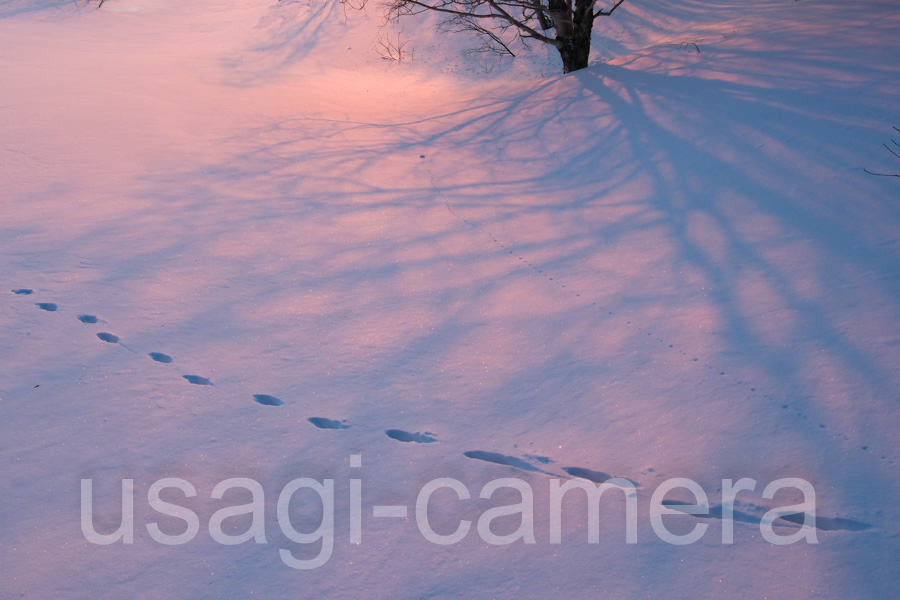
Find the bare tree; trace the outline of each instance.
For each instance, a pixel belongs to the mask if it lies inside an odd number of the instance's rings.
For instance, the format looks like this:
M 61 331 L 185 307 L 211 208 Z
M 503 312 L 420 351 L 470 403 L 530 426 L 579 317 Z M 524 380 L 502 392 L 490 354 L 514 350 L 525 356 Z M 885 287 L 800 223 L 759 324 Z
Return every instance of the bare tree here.
M 395 19 L 428 11 L 434 11 L 446 15 L 443 25 L 445 30 L 455 32 L 473 32 L 481 37 L 484 43 L 483 48 L 512 55 L 511 43 L 517 36 L 524 41 L 537 40 L 555 47 L 560 54 L 565 74 L 588 66 L 592 29 L 595 18 L 610 16 L 625 0 L 607 0 L 611 3 L 608 9 L 598 7 L 598 0 L 382 0 L 389 18 Z

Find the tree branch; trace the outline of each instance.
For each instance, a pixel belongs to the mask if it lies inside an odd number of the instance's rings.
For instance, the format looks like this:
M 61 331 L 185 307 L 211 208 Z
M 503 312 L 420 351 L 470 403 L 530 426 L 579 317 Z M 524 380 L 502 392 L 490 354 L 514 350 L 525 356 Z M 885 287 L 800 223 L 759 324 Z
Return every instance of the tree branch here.
M 593 14 L 593 19 L 602 16 L 610 16 L 625 0 L 618 0 L 608 11 L 604 12 L 601 8 L 598 12 Z
M 900 174 L 878 173 L 870 171 L 864 167 L 863 171 L 871 175 L 879 176 L 896 177 L 900 177 Z M 898 158 L 900 158 L 900 154 L 892 148 L 886 143 L 883 143 L 883 146 L 893 155 Z M 900 142 L 892 138 L 891 137 L 891 142 L 898 147 L 900 147 Z M 892 128 L 900 134 L 900 128 L 895 126 Z
M 486 0 L 486 2 L 500 14 L 500 18 L 504 19 L 514 26 L 529 34 L 529 36 L 549 44 L 556 46 L 559 43 L 554 39 L 552 39 L 538 32 L 524 23 L 515 19 L 499 6 L 495 0 Z
M 898 158 L 900 158 L 900 155 L 885 143 L 884 142 L 884 147 L 891 153 Z M 900 144 L 897 141 L 892 139 L 891 141 L 900 148 Z
M 896 177 L 900 177 L 900 174 L 889 174 L 872 172 L 865 168 L 862 170 L 867 173 L 871 175 L 879 176 Z

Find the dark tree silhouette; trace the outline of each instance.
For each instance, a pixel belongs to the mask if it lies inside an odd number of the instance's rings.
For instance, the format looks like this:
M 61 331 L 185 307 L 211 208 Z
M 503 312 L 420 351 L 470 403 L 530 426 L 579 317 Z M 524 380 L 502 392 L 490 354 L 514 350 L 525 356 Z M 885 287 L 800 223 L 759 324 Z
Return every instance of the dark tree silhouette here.
M 395 19 L 428 11 L 440 12 L 446 16 L 443 26 L 446 30 L 456 32 L 473 32 L 481 37 L 485 48 L 512 55 L 509 42 L 517 36 L 524 40 L 533 39 L 553 46 L 559 51 L 565 74 L 588 66 L 592 29 L 595 18 L 610 16 L 625 0 L 610 0 L 609 8 L 598 7 L 598 0 L 382 0 L 389 18 Z

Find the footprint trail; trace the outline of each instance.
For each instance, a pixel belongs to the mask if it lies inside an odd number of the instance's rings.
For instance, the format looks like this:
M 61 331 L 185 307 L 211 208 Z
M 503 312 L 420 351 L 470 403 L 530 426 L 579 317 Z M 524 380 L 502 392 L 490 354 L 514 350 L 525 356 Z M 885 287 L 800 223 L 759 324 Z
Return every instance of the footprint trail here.
M 561 475 L 541 469 L 537 464 L 548 465 L 554 461 L 550 457 L 527 454 L 522 458 L 489 451 L 471 450 L 462 453 L 467 458 L 556 477 Z M 816 528 L 823 531 L 844 531 L 857 532 L 873 530 L 874 526 L 858 520 L 840 517 L 825 517 L 816 515 Z M 386 429 L 385 434 L 392 439 L 404 443 L 426 444 L 438 442 L 437 436 L 431 432 L 411 432 L 400 429 Z M 741 504 L 741 509 L 733 509 L 734 521 L 759 525 L 766 508 L 747 502 Z M 584 479 L 601 485 L 617 477 L 604 472 L 582 467 L 562 467 L 569 476 Z M 319 417 L 309 417 L 308 422 L 319 429 L 344 430 L 351 428 L 346 419 L 340 420 Z M 774 521 L 775 526 L 796 527 L 803 525 L 807 516 L 803 513 L 783 515 Z M 253 401 L 266 406 L 280 406 L 285 403 L 277 397 L 265 394 L 254 394 Z M 461 217 L 448 204 L 447 209 L 458 218 L 474 228 L 490 236 L 493 241 L 506 250 L 506 245 L 480 226 Z M 722 505 L 711 505 L 706 515 L 690 515 L 699 519 L 723 519 L 723 509 Z M 95 335 L 103 342 L 120 345 L 132 352 L 136 352 L 123 344 L 118 336 L 108 332 L 100 332 Z M 213 382 L 208 378 L 197 375 L 182 375 L 191 385 L 214 386 Z M 156 362 L 168 364 L 174 362 L 172 356 L 159 352 L 150 352 L 146 355 Z M 686 508 L 690 504 L 675 500 L 665 500 L 662 504 L 673 510 L 687 513 Z M 98 316 L 87 314 L 76 316 L 84 324 L 94 324 L 100 322 Z M 39 309 L 49 312 L 58 311 L 56 303 L 34 303 Z M 657 337 L 635 324 L 638 331 L 652 337 L 656 342 L 667 343 L 661 337 Z M 550 280 L 554 279 L 520 256 L 515 256 Z M 15 295 L 29 295 L 33 293 L 32 289 L 22 288 L 11 290 Z M 713 365 L 694 356 L 691 361 L 712 370 Z M 778 401 L 776 396 L 760 392 L 759 396 L 774 403 Z M 668 344 L 668 348 L 683 355 L 689 356 L 674 344 Z M 849 441 L 850 437 L 830 430 L 830 435 Z M 630 479 L 623 478 L 636 488 L 642 485 Z M 716 370 L 720 376 L 731 376 L 724 370 Z M 781 409 L 788 410 L 791 405 L 779 403 Z M 749 393 L 757 393 L 757 387 L 748 387 Z M 609 316 L 622 319 L 612 311 L 608 311 Z M 861 446 L 861 450 L 868 451 L 870 446 Z M 555 279 L 557 286 L 567 287 Z M 803 413 L 796 413 L 803 418 L 808 419 Z M 826 425 L 819 425 L 819 429 L 826 429 Z M 739 385 L 745 382 L 735 380 Z M 581 295 L 569 290 L 572 294 Z

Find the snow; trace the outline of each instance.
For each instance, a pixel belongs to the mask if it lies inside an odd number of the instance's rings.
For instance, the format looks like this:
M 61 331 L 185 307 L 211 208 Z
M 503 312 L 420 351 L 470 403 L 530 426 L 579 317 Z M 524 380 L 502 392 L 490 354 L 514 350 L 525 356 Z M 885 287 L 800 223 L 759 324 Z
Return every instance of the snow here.
M 346 12 L 335 1 L 140 0 L 74 1 L 2 0 L 0 10 L 0 295 L 0 597 L 365 598 L 892 598 L 900 559 L 898 364 L 900 341 L 900 181 L 864 172 L 900 173 L 900 162 L 881 146 L 898 137 L 900 14 L 890 1 L 779 0 L 630 2 L 599 23 L 591 69 L 562 77 L 557 59 L 539 46 L 513 60 L 463 54 L 467 38 L 434 32 L 430 16 L 402 25 L 411 57 L 398 63 L 379 56 L 379 11 Z M 303 572 L 286 566 L 278 550 L 309 560 L 319 552 L 287 538 L 276 520 L 278 495 L 290 480 L 335 480 L 334 552 L 324 566 Z M 648 514 L 654 489 L 676 476 L 695 480 L 721 515 L 723 479 L 754 478 L 759 486 L 735 502 L 734 544 L 721 543 L 722 520 L 666 516 L 673 533 L 710 525 L 700 542 L 668 545 L 653 531 Z M 549 543 L 549 482 L 590 473 L 637 483 L 638 543 L 626 544 L 622 492 L 603 495 L 599 545 L 588 545 L 585 496 L 566 496 L 561 545 Z M 206 529 L 213 512 L 250 501 L 238 491 L 211 500 L 215 484 L 232 477 L 253 478 L 264 488 L 266 544 L 219 545 Z M 807 479 L 816 490 L 817 544 L 765 542 L 757 522 L 767 509 L 801 502 L 798 493 L 762 498 L 766 484 L 787 477 Z M 488 545 L 475 525 L 485 510 L 520 502 L 512 489 L 478 499 L 484 484 L 501 477 L 526 481 L 534 490 L 535 544 Z M 80 530 L 80 481 L 93 478 L 95 528 L 109 534 L 119 526 L 121 481 L 134 479 L 134 544 L 92 545 Z M 186 525 L 149 507 L 146 491 L 162 477 L 186 479 L 198 496 L 164 490 L 162 498 L 197 512 L 200 532 L 184 545 L 166 546 L 151 539 L 146 524 L 176 536 Z M 418 491 L 436 477 L 463 481 L 472 499 L 436 491 L 429 507 L 432 527 L 446 536 L 467 518 L 473 528 L 461 542 L 443 546 L 428 542 L 416 526 Z M 322 503 L 307 489 L 290 504 L 293 526 L 309 533 L 321 522 Z M 352 478 L 362 479 L 362 540 L 350 543 Z M 409 505 L 407 518 L 373 518 L 373 506 Z M 494 533 L 511 534 L 519 526 L 517 516 L 495 520 Z M 249 518 L 235 517 L 226 527 L 234 536 L 248 530 Z M 685 491 L 666 497 L 677 503 L 695 500 Z

